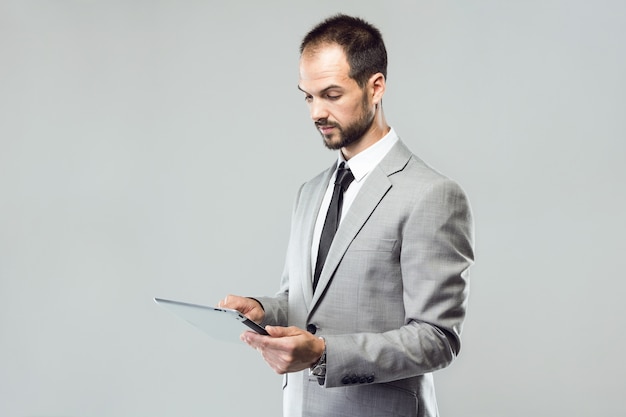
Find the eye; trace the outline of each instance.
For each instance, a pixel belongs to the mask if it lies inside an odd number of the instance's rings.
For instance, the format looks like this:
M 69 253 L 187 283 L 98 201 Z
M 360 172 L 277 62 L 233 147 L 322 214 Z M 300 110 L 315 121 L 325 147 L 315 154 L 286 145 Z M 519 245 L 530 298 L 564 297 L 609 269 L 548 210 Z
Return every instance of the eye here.
M 328 100 L 334 101 L 339 99 L 340 97 L 341 99 L 341 95 L 330 95 L 330 94 L 326 96 Z
M 310 95 L 305 95 L 305 99 L 304 97 L 305 102 L 310 103 L 312 101 L 313 97 Z

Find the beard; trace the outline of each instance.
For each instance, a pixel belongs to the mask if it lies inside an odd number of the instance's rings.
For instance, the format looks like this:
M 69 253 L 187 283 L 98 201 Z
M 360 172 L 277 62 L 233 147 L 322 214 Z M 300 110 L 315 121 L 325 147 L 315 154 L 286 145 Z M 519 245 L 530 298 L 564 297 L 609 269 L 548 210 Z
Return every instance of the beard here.
M 323 138 L 325 146 L 329 149 L 333 150 L 337 150 L 350 145 L 359 141 L 371 127 L 374 121 L 374 112 L 369 112 L 367 96 L 364 93 L 363 97 L 360 115 L 354 122 L 344 127 L 342 127 L 339 123 L 329 122 L 326 118 L 315 122 L 316 127 L 321 126 L 331 126 L 336 128 L 337 133 L 329 135 L 326 135 L 320 132 Z M 335 135 L 338 135 L 339 140 L 332 141 Z

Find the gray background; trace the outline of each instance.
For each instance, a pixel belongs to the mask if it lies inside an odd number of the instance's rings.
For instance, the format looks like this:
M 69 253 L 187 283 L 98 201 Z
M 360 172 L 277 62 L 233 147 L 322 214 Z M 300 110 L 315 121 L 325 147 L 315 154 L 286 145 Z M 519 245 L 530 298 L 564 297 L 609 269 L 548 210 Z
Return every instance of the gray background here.
M 228 292 L 251 295 L 270 294 L 277 290 L 288 233 L 290 210 L 297 187 L 333 161 L 313 127 L 297 83 L 298 44 L 302 35 L 320 19 L 338 10 L 359 15 L 380 26 L 388 45 L 390 64 L 385 109 L 390 123 L 417 155 L 461 183 L 470 196 L 476 216 L 477 255 L 462 354 L 452 366 L 436 374 L 442 416 L 612 416 L 626 413 L 623 316 L 625 226 L 626 3 L 619 1 L 434 1 L 340 2 L 76 1 L 1 1 L 0 10 L 0 416 L 278 416 L 281 409 L 281 381 L 252 350 L 241 344 L 218 344 L 153 304 L 152 297 L 160 296 L 212 304 Z

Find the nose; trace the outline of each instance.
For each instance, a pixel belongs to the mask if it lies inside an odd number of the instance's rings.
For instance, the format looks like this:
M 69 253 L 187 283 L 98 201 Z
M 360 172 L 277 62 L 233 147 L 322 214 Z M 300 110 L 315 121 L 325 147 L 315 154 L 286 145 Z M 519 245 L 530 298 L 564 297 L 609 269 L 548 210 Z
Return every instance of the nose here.
M 313 100 L 309 103 L 309 107 L 310 115 L 311 119 L 316 122 L 320 120 L 327 119 L 328 117 L 328 113 L 326 108 L 323 103 L 319 100 Z

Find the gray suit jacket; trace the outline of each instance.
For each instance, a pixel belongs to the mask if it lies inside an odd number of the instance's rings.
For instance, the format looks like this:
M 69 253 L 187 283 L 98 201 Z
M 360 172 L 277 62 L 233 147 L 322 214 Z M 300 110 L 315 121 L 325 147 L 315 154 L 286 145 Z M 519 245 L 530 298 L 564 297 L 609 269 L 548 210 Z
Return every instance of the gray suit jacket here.
M 335 167 L 330 168 L 302 186 L 296 198 L 286 262 L 279 292 L 273 297 L 256 297 L 265 307 L 266 316 L 263 324 L 292 325 L 305 329 L 315 327 L 317 336 L 325 337 L 327 349 L 327 373 L 324 386 L 305 371 L 288 375 L 285 379 L 284 396 L 284 416 L 292 417 L 438 416 L 431 372 L 447 366 L 459 353 L 461 329 L 465 314 L 468 292 L 468 270 L 473 261 L 473 226 L 470 207 L 465 194 L 456 183 L 438 173 L 413 155 L 400 140 L 369 175 L 341 224 L 331 247 L 315 294 L 312 288 L 311 248 L 314 225 L 326 187 Z

